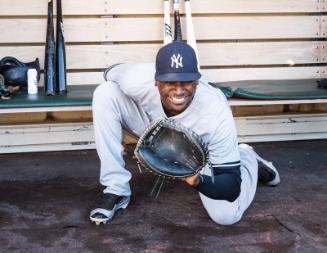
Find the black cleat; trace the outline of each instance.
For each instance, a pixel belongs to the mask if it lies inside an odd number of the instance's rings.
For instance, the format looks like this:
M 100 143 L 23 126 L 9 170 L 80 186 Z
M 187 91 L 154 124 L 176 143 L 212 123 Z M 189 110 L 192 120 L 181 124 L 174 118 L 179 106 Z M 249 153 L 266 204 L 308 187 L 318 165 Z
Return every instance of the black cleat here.
M 104 193 L 98 205 L 98 207 L 94 209 L 90 212 L 90 219 L 92 223 L 93 221 L 96 225 L 105 224 L 110 220 L 113 218 L 115 211 L 122 208 L 125 209 L 128 205 L 130 200 L 130 196 L 120 196 L 110 193 Z
M 258 181 L 263 184 L 270 186 L 277 186 L 280 182 L 280 178 L 279 174 L 277 170 L 272 163 L 264 159 L 257 154 L 252 147 L 246 144 L 241 144 L 239 145 L 245 148 L 250 149 L 254 152 L 254 153 L 258 162 Z

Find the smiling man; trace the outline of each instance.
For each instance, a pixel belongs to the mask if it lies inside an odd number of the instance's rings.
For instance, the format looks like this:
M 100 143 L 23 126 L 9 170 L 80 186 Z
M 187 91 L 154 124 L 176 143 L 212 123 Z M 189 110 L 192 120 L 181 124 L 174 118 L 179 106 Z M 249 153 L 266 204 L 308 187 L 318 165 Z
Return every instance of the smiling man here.
M 141 136 L 151 122 L 164 118 L 169 118 L 193 131 L 202 138 L 208 147 L 211 167 L 207 166 L 198 174 L 184 179 L 187 184 L 198 192 L 204 207 L 211 219 L 216 223 L 226 225 L 233 224 L 240 220 L 243 214 L 251 203 L 254 197 L 258 180 L 266 185 L 273 186 L 277 185 L 280 181 L 278 172 L 272 164 L 263 159 L 249 146 L 245 144 L 238 144 L 235 125 L 230 108 L 223 93 L 208 84 L 198 71 L 196 55 L 193 49 L 187 44 L 180 42 L 173 42 L 161 48 L 156 56 L 156 64 L 116 64 L 105 71 L 106 82 L 98 86 L 94 94 L 92 107 L 96 145 L 101 164 L 100 173 L 100 183 L 105 187 L 100 201 L 90 213 L 90 220 L 98 224 L 105 223 L 113 217 L 116 210 L 127 207 L 130 201 L 131 191 L 129 183 L 131 176 L 130 170 L 126 169 L 123 157 L 122 132 L 123 128 L 137 136 Z

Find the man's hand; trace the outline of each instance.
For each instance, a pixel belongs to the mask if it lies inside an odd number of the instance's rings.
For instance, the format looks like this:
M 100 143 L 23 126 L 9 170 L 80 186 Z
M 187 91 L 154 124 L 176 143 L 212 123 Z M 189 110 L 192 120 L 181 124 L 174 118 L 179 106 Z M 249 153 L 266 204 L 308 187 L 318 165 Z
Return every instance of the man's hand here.
M 200 174 L 195 174 L 195 175 L 188 177 L 182 179 L 186 182 L 186 183 L 192 187 L 196 187 L 199 183 L 200 178 L 199 175 Z

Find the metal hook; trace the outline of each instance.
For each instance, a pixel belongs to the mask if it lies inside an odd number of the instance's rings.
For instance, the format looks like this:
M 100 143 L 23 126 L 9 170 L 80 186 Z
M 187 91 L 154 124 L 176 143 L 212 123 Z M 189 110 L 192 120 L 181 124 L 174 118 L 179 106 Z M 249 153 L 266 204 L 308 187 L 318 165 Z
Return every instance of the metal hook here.
M 156 201 L 161 191 L 165 178 L 163 176 L 162 181 L 159 187 L 158 191 L 155 198 Z
M 151 191 L 150 196 L 153 196 L 154 193 L 157 188 L 158 188 L 157 195 L 156 193 L 155 199 L 155 201 L 158 197 L 161 191 L 165 178 L 166 177 L 163 177 L 159 176 L 158 179 L 157 179 L 155 184 Z M 160 183 L 159 187 L 157 187 L 159 182 L 160 182 L 161 179 L 161 183 Z
M 160 175 L 156 181 L 155 185 L 154 185 L 150 194 L 150 196 L 153 196 L 153 193 L 156 188 L 158 183 L 160 179 Z
M 140 173 L 142 174 L 143 173 L 139 162 L 137 162 L 138 168 Z

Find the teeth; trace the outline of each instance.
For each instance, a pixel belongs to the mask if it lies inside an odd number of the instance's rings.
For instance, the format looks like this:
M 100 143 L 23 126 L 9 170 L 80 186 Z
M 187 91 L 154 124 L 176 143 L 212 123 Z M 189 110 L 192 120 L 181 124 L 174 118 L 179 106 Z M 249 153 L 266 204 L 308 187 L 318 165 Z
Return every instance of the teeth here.
M 180 103 L 184 102 L 185 98 L 185 97 L 178 98 L 176 97 L 172 97 L 172 100 L 175 102 Z

